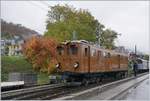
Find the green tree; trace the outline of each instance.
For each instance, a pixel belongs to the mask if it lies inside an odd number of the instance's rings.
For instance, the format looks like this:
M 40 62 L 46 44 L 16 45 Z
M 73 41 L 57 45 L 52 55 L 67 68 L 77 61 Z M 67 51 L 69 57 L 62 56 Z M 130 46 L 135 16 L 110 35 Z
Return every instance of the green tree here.
M 70 6 L 66 5 L 63 6 L 57 5 L 56 6 L 50 7 L 50 11 L 48 11 L 47 28 L 46 26 L 47 31 L 45 32 L 45 36 L 50 36 L 55 38 L 60 41 L 69 40 L 73 39 L 72 38 L 72 34 L 75 30 L 77 38 L 78 39 L 82 39 L 90 41 L 94 41 L 96 40 L 96 36 L 95 31 L 96 31 L 97 23 L 102 26 L 104 26 L 98 22 L 91 14 L 88 10 L 83 10 L 81 9 L 77 10 L 74 8 Z
M 110 49 L 114 49 L 115 47 L 114 41 L 117 37 L 118 34 L 116 34 L 118 33 L 110 29 L 107 29 L 103 31 L 100 38 L 101 46 L 103 46 L 105 48 Z
M 149 55 L 145 54 L 143 58 L 143 59 L 148 60 L 149 60 Z
M 48 12 L 47 26 L 46 27 L 47 31 L 45 32 L 45 36 L 49 36 L 54 38 L 58 40 L 59 41 L 71 40 L 73 36 L 73 32 L 76 32 L 76 36 L 78 40 L 83 39 L 89 41 L 96 41 L 100 42 L 101 46 L 105 47 L 103 48 L 113 49 L 115 46 L 114 41 L 117 37 L 117 32 L 113 31 L 114 30 L 108 29 L 104 30 L 105 26 L 102 24 L 96 19 L 91 14 L 88 10 L 79 9 L 79 10 L 76 9 L 71 6 L 65 5 L 63 6 L 57 5 L 50 7 L 50 9 Z

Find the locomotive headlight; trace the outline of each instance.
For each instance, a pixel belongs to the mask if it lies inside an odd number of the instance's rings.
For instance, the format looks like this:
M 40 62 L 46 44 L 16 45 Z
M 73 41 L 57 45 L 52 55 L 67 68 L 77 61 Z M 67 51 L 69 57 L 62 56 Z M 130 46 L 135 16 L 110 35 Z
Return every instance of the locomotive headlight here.
M 56 68 L 59 68 L 60 64 L 58 64 L 60 63 L 56 64 Z
M 73 68 L 77 68 L 79 65 L 78 61 L 77 63 L 76 61 L 73 66 L 75 67 Z

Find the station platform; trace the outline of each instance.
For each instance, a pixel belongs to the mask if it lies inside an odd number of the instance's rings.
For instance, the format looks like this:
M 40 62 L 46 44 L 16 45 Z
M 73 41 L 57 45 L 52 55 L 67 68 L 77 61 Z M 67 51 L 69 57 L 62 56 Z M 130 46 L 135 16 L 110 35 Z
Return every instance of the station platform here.
M 24 81 L 15 81 L 11 82 L 1 82 L 1 91 L 5 91 L 10 90 L 21 88 L 24 86 Z

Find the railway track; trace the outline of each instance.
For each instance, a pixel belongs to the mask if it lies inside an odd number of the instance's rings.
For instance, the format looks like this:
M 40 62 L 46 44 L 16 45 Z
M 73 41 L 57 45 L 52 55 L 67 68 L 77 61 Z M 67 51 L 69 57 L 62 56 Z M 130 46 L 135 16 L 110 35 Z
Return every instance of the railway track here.
M 99 84 L 92 84 L 86 87 L 84 86 L 67 86 L 64 84 L 56 84 L 54 85 L 46 85 L 42 86 L 34 87 L 23 89 L 16 90 L 4 92 L 1 93 L 1 99 L 4 100 L 10 100 L 8 99 L 13 100 L 48 100 L 60 97 L 65 96 L 68 94 L 73 93 L 95 87 L 101 84 Z M 107 80 L 109 81 L 104 81 L 102 84 L 110 83 L 111 82 L 115 80 Z M 122 80 L 124 81 L 118 83 L 118 84 L 128 81 L 126 80 L 135 79 L 133 78 L 129 78 L 131 79 Z M 145 75 L 143 74 L 139 74 L 141 75 L 137 75 L 140 76 Z M 107 87 L 103 89 L 107 89 L 106 88 L 108 89 L 109 88 Z M 116 85 L 111 85 L 114 86 Z
M 86 88 L 83 86 L 80 87 L 80 86 L 75 87 L 77 86 L 65 86 L 65 84 L 58 84 L 56 85 L 48 85 L 40 87 L 36 87 L 24 89 L 14 90 L 12 91 L 2 92 L 2 100 L 10 100 L 8 99 L 15 100 L 46 100 L 55 98 L 59 96 L 63 96 L 63 95 L 75 92 L 76 91 L 83 90 Z M 87 88 L 93 87 L 95 85 L 91 85 Z
M 43 100 L 49 100 L 59 97 L 66 96 L 67 94 L 74 93 L 79 91 L 83 91 L 83 90 L 91 88 L 98 85 L 95 85 L 97 84 L 93 85 L 89 85 L 88 87 L 81 86 L 67 87 L 64 88 L 59 91 L 52 94 L 47 94 L 47 95 L 42 97 L 42 98 L 39 99 Z
M 56 84 L 54 85 L 47 85 L 34 87 L 22 89 L 10 91 L 2 92 L 1 94 L 1 98 L 2 100 L 15 99 L 13 100 L 17 99 L 15 100 L 19 99 L 17 100 L 22 99 L 27 99 L 35 96 L 39 96 L 38 95 L 34 93 L 49 91 L 47 90 L 52 90 L 57 88 L 57 89 L 65 86 L 65 84 Z

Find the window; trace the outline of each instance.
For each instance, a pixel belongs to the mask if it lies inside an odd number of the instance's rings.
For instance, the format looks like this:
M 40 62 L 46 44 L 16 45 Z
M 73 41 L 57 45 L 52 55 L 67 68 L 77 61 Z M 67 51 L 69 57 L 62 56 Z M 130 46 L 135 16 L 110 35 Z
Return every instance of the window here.
M 137 62 L 140 64 L 144 63 L 141 61 L 143 60 L 138 59 L 137 58 Z
M 85 48 L 85 56 L 88 56 L 88 50 L 89 49 Z
M 95 49 L 91 49 L 91 56 L 96 56 L 96 50 Z
M 59 55 L 65 54 L 64 53 L 64 48 L 59 46 L 58 48 L 57 46 L 57 51 Z
M 101 51 L 98 51 L 98 61 L 100 59 L 101 55 Z
M 119 55 L 117 55 L 119 60 L 121 59 L 121 56 Z
M 110 58 L 111 56 L 111 54 L 109 53 L 107 53 L 107 58 Z
M 106 57 L 106 52 L 103 52 L 103 57 Z
M 108 52 L 104 52 L 103 55 L 105 58 L 110 58 L 111 56 L 112 55 Z
M 75 55 L 76 55 L 78 51 L 78 47 L 75 45 L 70 45 L 70 54 Z

